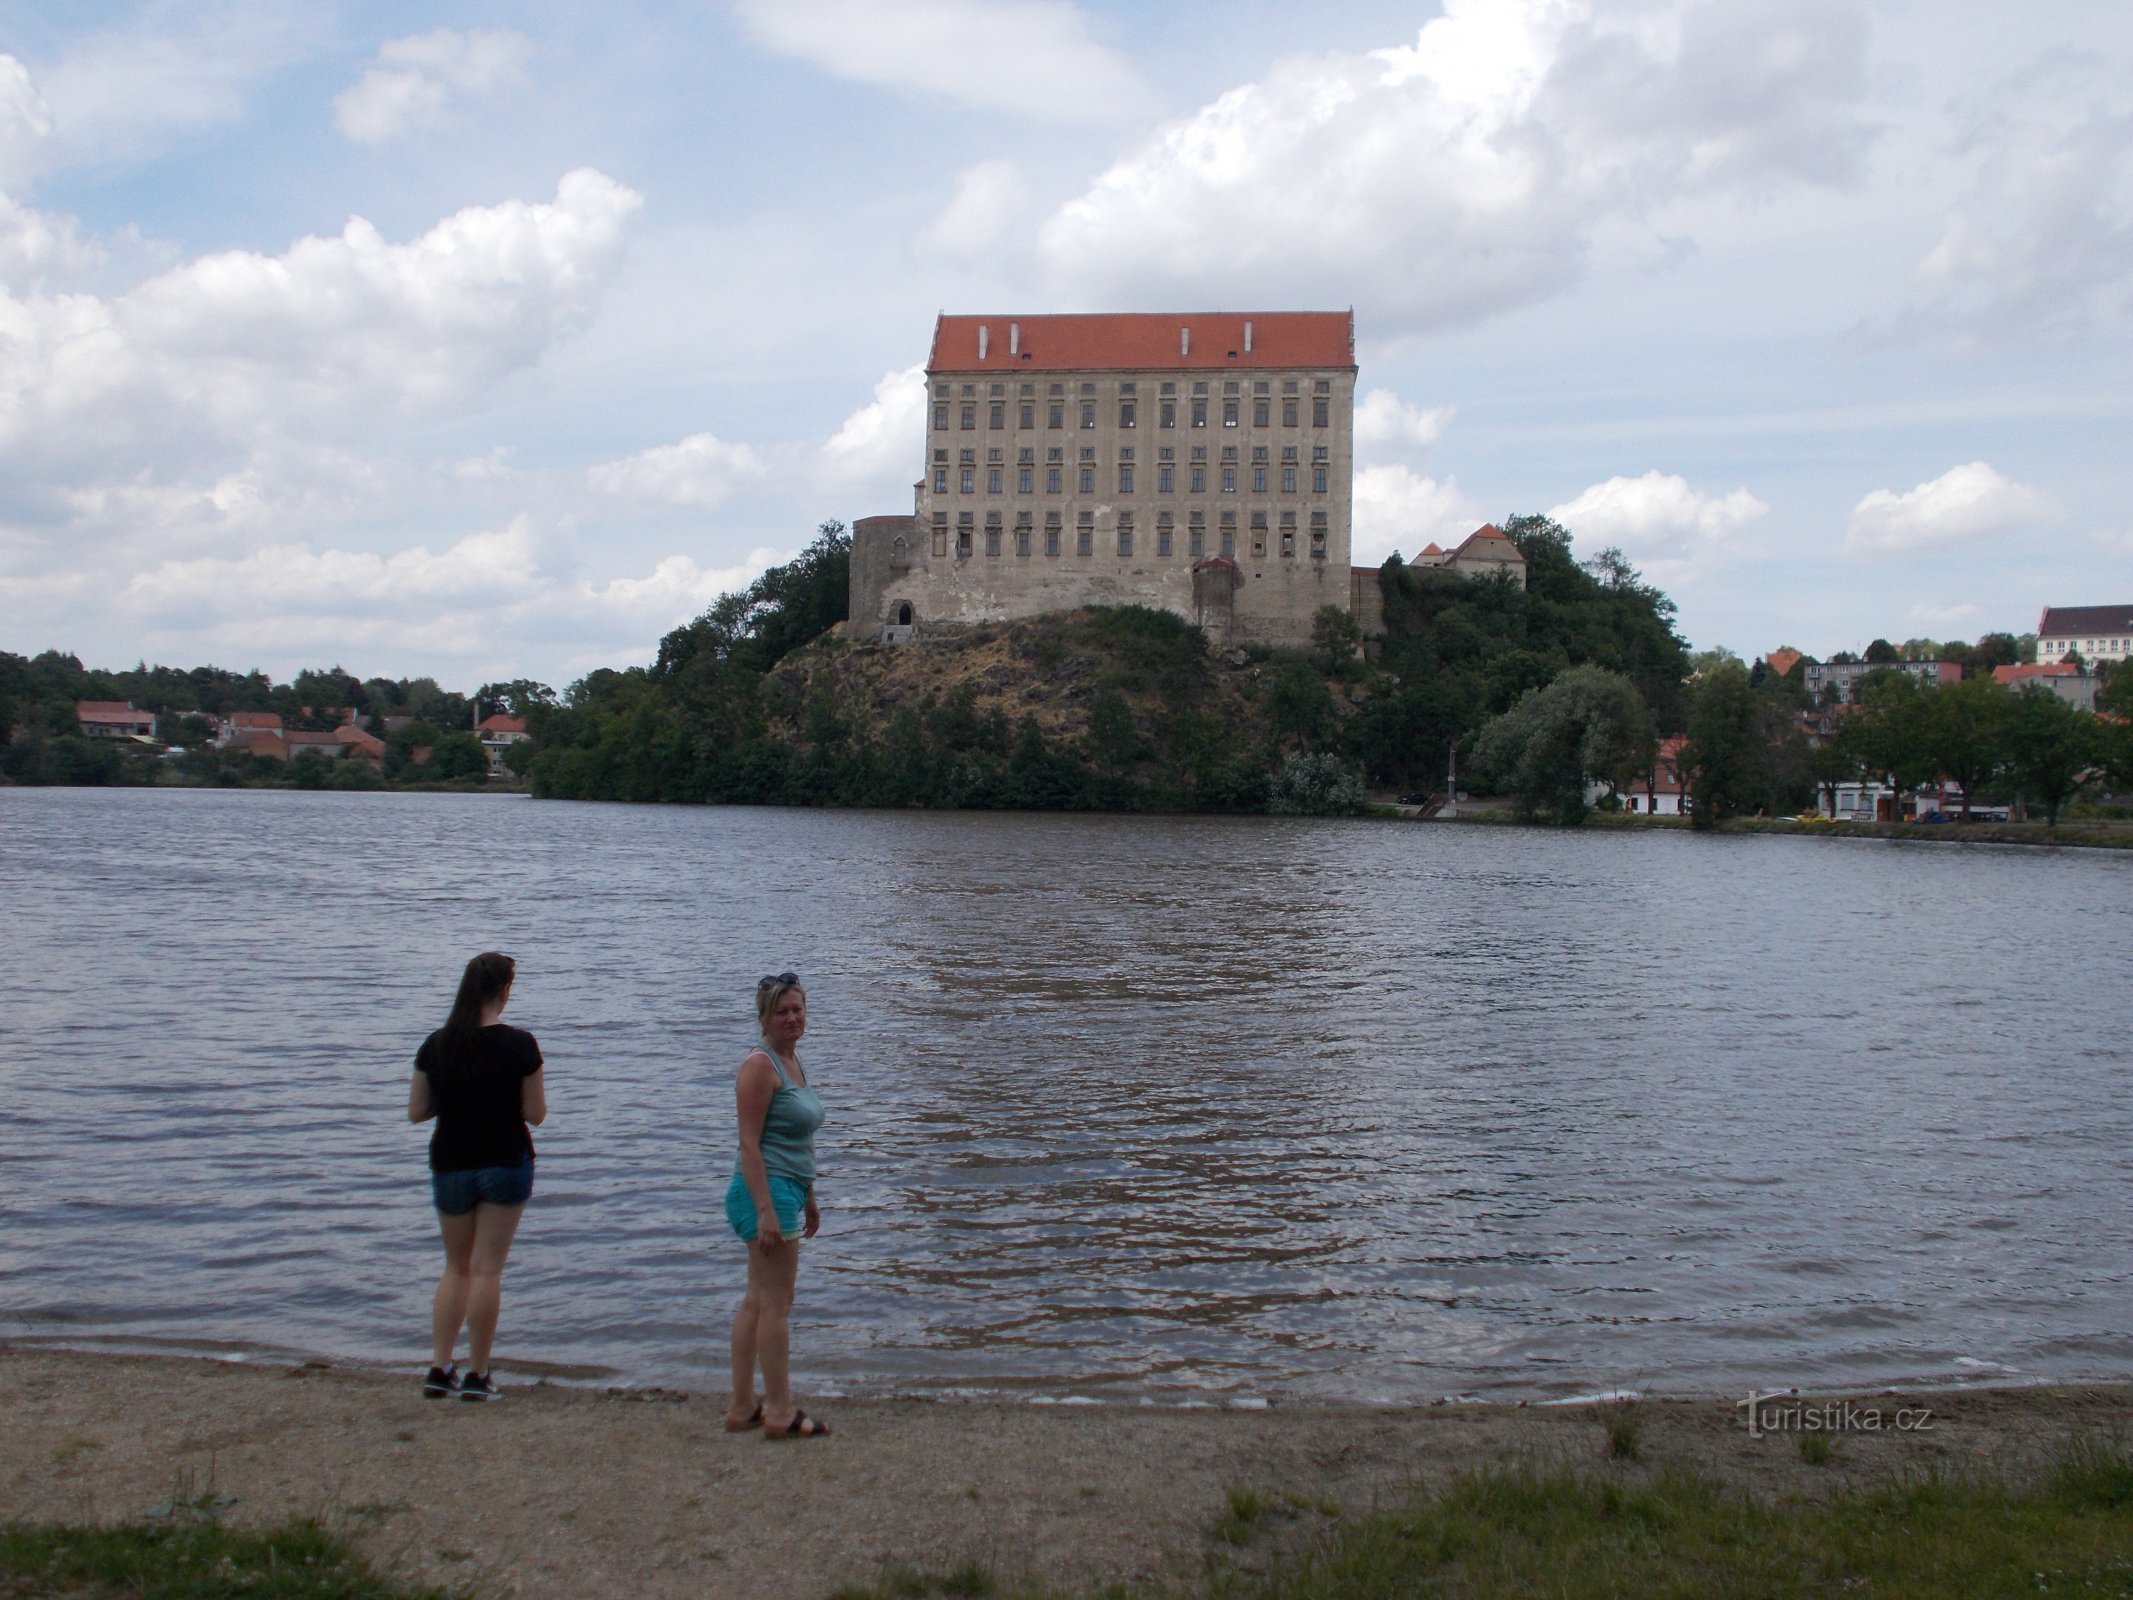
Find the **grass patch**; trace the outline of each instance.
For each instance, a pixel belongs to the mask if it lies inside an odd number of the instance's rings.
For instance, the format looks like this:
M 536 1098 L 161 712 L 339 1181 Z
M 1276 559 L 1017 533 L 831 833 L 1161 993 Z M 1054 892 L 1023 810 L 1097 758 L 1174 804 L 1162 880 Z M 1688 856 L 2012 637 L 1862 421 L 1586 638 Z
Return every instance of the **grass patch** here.
M 2031 1485 L 1925 1477 L 1812 1501 L 1762 1502 L 1694 1475 L 1668 1472 L 1641 1486 L 1568 1471 L 1502 1471 L 1467 1477 L 1403 1510 L 1346 1524 L 1309 1550 L 1253 1578 L 1230 1577 L 1222 1592 L 1255 1600 L 1376 1600 L 1438 1594 L 1472 1600 L 1633 1596 L 1679 1600 L 1722 1594 L 1740 1600 L 1868 1594 L 1890 1600 L 2069 1592 L 2133 1597 L 2133 1459 L 2120 1444 L 2079 1445 Z
M 1827 1433 L 1801 1433 L 1798 1438 L 1798 1453 L 1803 1463 L 1813 1466 L 1822 1466 L 1830 1464 L 1836 1455 L 1836 1439 Z
M 376 1575 L 348 1545 L 311 1520 L 295 1520 L 270 1529 L 249 1531 L 227 1528 L 210 1516 L 103 1528 L 0 1524 L 0 1593 L 12 1600 L 105 1600 L 227 1600 L 446 1600 L 451 1591 L 407 1588 Z
M 843 1585 L 832 1592 L 829 1600 L 990 1600 L 1004 1593 L 988 1570 L 977 1562 L 966 1562 L 946 1571 L 934 1572 L 900 1566 L 884 1572 L 873 1584 Z
M 1227 1544 L 1242 1545 L 1249 1542 L 1259 1527 L 1268 1507 L 1267 1501 L 1254 1489 L 1233 1487 L 1226 1491 L 1226 1511 L 1212 1529 L 1213 1537 Z
M 1606 1454 L 1611 1459 L 1626 1461 L 1639 1461 L 1646 1418 L 1634 1402 L 1626 1401 L 1608 1407 L 1603 1418 L 1607 1440 Z

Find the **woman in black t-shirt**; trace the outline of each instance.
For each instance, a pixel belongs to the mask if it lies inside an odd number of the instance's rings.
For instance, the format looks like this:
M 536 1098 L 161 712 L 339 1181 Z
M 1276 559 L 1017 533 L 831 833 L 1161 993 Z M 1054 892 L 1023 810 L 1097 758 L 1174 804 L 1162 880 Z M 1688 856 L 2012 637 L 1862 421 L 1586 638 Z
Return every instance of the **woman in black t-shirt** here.
M 489 1374 L 490 1353 L 500 1308 L 500 1278 L 525 1203 L 533 1188 L 534 1150 L 527 1124 L 541 1124 L 547 1115 L 543 1058 L 532 1034 L 500 1023 L 516 973 L 512 957 L 489 951 L 469 961 L 446 1024 L 424 1041 L 416 1056 L 407 1114 L 412 1123 L 436 1118 L 429 1151 L 433 1196 L 447 1259 L 433 1304 L 433 1363 L 422 1387 L 428 1397 L 483 1401 L 500 1398 Z M 462 1325 L 467 1330 L 470 1370 L 462 1380 L 452 1357 Z

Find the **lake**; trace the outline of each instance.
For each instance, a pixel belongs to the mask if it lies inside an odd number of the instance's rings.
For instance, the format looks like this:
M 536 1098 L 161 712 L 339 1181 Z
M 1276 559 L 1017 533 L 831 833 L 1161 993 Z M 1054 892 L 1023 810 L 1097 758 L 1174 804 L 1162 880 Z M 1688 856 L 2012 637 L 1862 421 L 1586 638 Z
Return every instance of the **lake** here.
M 802 1258 L 794 1366 L 807 1392 L 1008 1394 L 1182 1401 L 1413 1400 L 2124 1377 L 2133 1367 L 2133 852 L 1303 820 L 637 808 L 478 796 L 0 789 L 0 1334 L 62 1345 L 423 1364 L 437 1255 L 420 1129 L 403 1120 L 409 1063 L 474 951 L 499 947 L 521 963 L 510 1020 L 537 1033 L 550 1066 L 537 1191 L 511 1262 L 498 1353 L 506 1369 L 723 1389 L 725 1328 L 744 1268 L 720 1211 L 734 1146 L 732 1071 L 752 1038 L 755 978 L 794 967 L 811 992 L 804 1060 L 830 1111 L 819 1142 L 826 1230 Z

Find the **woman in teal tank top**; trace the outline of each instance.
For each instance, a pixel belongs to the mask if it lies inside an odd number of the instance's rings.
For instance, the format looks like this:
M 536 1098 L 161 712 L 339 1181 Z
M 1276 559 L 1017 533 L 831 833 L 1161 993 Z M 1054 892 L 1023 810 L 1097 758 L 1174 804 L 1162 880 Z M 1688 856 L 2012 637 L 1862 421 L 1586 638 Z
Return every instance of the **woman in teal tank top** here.
M 796 1283 L 799 1238 L 812 1238 L 820 1227 L 812 1137 L 824 1113 L 797 1055 L 797 1045 L 806 1028 L 806 997 L 796 975 L 789 972 L 760 980 L 756 1001 L 763 1042 L 744 1057 L 737 1078 L 738 1155 L 725 1202 L 729 1224 L 748 1247 L 748 1285 L 731 1328 L 732 1388 L 725 1424 L 730 1432 L 761 1426 L 769 1439 L 813 1438 L 828 1435 L 829 1428 L 794 1405 L 789 1386 L 789 1318 Z M 758 1367 L 762 1377 L 763 1399 L 755 1398 Z

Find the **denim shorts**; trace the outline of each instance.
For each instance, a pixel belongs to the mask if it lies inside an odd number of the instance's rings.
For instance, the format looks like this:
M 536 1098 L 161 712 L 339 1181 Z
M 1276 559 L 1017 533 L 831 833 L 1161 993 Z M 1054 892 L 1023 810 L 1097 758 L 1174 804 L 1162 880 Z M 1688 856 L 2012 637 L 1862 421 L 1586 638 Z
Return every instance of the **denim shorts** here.
M 802 1237 L 808 1187 L 797 1180 L 777 1174 L 769 1174 L 768 1181 L 772 1205 L 781 1232 L 790 1240 Z M 729 1224 L 738 1237 L 751 1242 L 757 1237 L 758 1227 L 757 1211 L 743 1175 L 735 1172 L 726 1194 L 725 1208 Z
M 535 1158 L 529 1155 L 519 1165 L 432 1173 L 433 1204 L 440 1215 L 461 1216 L 474 1210 L 478 1203 L 512 1208 L 524 1204 L 533 1192 Z

